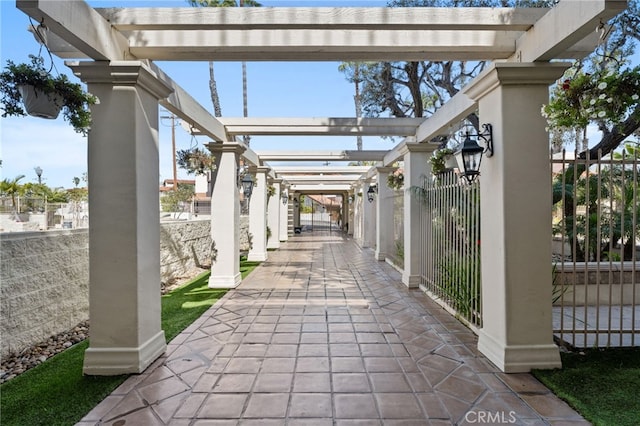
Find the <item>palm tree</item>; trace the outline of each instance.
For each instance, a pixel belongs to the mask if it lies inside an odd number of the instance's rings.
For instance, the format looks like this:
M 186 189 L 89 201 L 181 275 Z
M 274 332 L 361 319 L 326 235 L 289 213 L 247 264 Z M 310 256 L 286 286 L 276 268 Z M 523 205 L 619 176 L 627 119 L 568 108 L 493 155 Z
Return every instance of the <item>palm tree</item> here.
M 258 7 L 262 5 L 254 0 L 231 0 L 187 0 L 190 5 L 196 7 L 242 7 L 246 6 L 251 7 Z M 214 111 L 214 116 L 219 117 L 222 115 L 219 96 L 215 79 L 213 62 L 209 60 L 209 73 L 210 77 L 209 84 Z M 242 61 L 243 92 L 243 111 L 244 117 L 248 117 L 247 96 L 247 87 L 246 66 L 246 62 Z M 248 145 L 249 141 L 248 136 L 245 136 L 245 141 Z
M 16 206 L 16 194 L 19 194 L 23 187 L 18 182 L 26 176 L 24 175 L 20 175 L 11 180 L 5 179 L 0 182 L 0 193 L 10 196 L 12 200 L 12 205 L 15 212 Z
M 344 73 L 348 81 L 354 83 L 355 87 L 355 93 L 354 97 L 356 118 L 360 118 L 362 115 L 360 84 L 363 80 L 361 70 L 362 63 L 356 62 L 344 62 L 339 65 L 338 70 L 343 73 Z M 362 135 L 357 135 L 357 150 L 361 151 L 363 147 L 362 140 Z

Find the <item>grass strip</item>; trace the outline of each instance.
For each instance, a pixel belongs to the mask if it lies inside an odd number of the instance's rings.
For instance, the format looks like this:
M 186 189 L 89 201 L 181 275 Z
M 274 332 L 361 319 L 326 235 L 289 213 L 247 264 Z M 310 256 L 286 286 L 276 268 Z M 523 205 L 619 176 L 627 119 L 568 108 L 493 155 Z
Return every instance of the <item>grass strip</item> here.
M 3 426 L 46 425 L 72 425 L 78 422 L 101 401 L 120 385 L 129 376 L 83 376 L 82 371 L 84 353 L 88 345 L 88 340 L 73 346 L 36 367 L 1 385 L 0 390 L 0 422 Z M 209 272 L 205 272 L 183 286 L 162 297 L 162 327 L 168 342 L 199 317 L 221 297 L 225 294 L 226 289 L 208 289 Z M 244 279 L 260 262 L 241 261 L 241 272 Z
M 562 353 L 563 370 L 537 370 L 532 373 L 557 395 L 566 401 L 586 419 L 596 426 L 609 426 L 638 425 L 640 417 L 640 348 L 593 349 L 580 353 Z

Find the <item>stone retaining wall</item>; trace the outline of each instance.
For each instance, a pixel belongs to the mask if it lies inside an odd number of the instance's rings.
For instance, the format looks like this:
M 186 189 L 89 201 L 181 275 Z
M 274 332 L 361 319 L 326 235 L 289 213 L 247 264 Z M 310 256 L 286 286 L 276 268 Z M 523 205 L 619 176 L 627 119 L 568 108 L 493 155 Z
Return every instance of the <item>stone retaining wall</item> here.
M 0 289 L 1 293 L 0 310 L 0 356 L 4 358 L 7 354 L 21 350 L 71 328 L 89 317 L 88 302 L 89 265 L 88 256 L 88 229 L 29 232 L 0 234 Z M 209 220 L 163 223 L 161 227 L 161 280 L 166 283 L 191 272 L 202 266 L 209 266 L 211 245 Z M 248 228 L 248 220 L 243 219 L 244 228 Z
M 606 262 L 598 263 L 570 262 L 555 264 L 556 285 L 564 284 L 565 294 L 564 300 L 558 300 L 554 305 L 568 304 L 575 300 L 577 306 L 588 305 L 640 305 L 640 263 L 628 262 L 614 262 L 610 265 Z M 556 291 L 561 291 L 559 286 Z

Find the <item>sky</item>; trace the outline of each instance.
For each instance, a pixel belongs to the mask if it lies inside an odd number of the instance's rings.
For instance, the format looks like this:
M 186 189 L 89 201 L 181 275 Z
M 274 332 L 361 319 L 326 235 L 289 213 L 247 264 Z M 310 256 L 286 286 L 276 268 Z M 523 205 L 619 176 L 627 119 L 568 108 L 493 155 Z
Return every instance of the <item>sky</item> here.
M 248 93 L 248 116 L 253 117 L 355 117 L 354 88 L 338 70 L 338 62 L 315 62 L 299 63 L 281 62 L 247 62 Z M 25 175 L 20 183 L 37 182 L 36 167 L 42 168 L 42 182 L 52 187 L 73 187 L 73 178 L 82 176 L 87 170 L 87 139 L 76 133 L 61 117 L 51 120 L 28 117 L 10 117 L 0 119 L 0 157 L 2 161 L 0 180 Z M 28 30 L 29 18 L 15 7 L 15 0 L 0 0 L 0 60 L 4 66 L 9 59 L 15 62 L 27 62 L 29 54 L 39 54 L 40 47 Z M 208 86 L 208 62 L 158 62 L 159 66 L 208 110 L 213 111 Z M 295 149 L 300 150 L 356 149 L 356 137 L 265 137 L 253 136 L 250 147 L 255 150 Z M 222 116 L 239 117 L 243 116 L 241 62 L 215 62 L 215 74 L 221 100 Z M 159 131 L 160 181 L 172 178 L 171 119 L 162 118 Z M 261 0 L 262 6 L 385 6 L 388 0 L 327 0 L 275 1 Z M 97 7 L 142 6 L 185 7 L 186 1 L 153 0 L 143 1 L 121 1 L 100 0 L 88 2 Z M 176 131 L 176 146 L 178 150 L 207 143 L 208 139 L 200 136 L 192 137 L 178 125 Z M 364 137 L 364 150 L 391 149 L 395 143 L 391 140 L 373 137 Z M 58 72 L 66 74 L 74 81 L 78 81 L 60 59 L 53 58 Z M 178 169 L 178 179 L 191 179 L 184 170 Z M 160 108 L 160 115 L 165 118 L 169 113 Z M 636 55 L 634 62 L 640 64 L 640 58 Z

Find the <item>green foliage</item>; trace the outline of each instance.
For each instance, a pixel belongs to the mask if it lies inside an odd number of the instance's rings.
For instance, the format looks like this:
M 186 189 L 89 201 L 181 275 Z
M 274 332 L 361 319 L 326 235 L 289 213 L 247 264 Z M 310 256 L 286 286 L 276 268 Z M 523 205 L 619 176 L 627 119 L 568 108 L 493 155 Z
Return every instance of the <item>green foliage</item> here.
M 275 195 L 276 189 L 274 185 L 271 184 L 267 186 L 267 194 L 268 198 L 270 198 Z
M 12 199 L 12 205 L 16 208 L 16 196 L 21 192 L 21 186 L 18 182 L 26 176 L 24 175 L 20 175 L 15 178 L 11 180 L 7 179 L 8 178 L 3 179 L 0 183 L 0 194 L 10 196 Z
M 438 265 L 438 272 L 441 286 L 440 289 L 449 305 L 457 311 L 459 315 L 464 318 L 471 319 L 476 323 L 480 308 L 481 288 L 479 284 L 481 282 L 479 252 L 473 255 L 458 253 L 452 253 L 441 259 Z
M 639 171 L 629 166 L 615 164 L 603 166 L 599 171 L 588 170 L 588 173 L 582 173 L 574 181 L 573 176 L 574 170 L 569 168 L 562 174 L 557 176 L 553 182 L 554 199 L 564 200 L 565 205 L 559 204 L 564 213 L 562 219 L 554 228 L 555 233 L 564 234 L 573 245 L 572 253 L 575 261 L 603 261 L 616 259 L 631 260 L 633 256 L 634 238 L 640 234 L 640 223 L 634 223 L 634 217 L 640 217 L 640 206 L 635 202 L 638 191 L 637 178 Z M 615 247 L 620 241 L 622 249 Z
M 400 240 L 397 240 L 393 243 L 395 243 L 395 249 L 396 255 L 399 260 L 404 261 L 404 241 Z
M 581 70 L 576 70 L 573 78 L 567 78 L 555 87 L 549 104 L 543 106 L 542 113 L 547 120 L 550 128 L 563 129 L 585 128 L 591 123 L 602 123 L 608 127 L 619 124 L 632 115 L 640 116 L 640 67 L 636 67 L 632 69 L 619 70 L 609 69 L 599 70 L 594 73 L 587 73 Z
M 443 149 L 439 149 L 433 152 L 433 153 L 429 160 L 431 167 L 431 171 L 433 175 L 438 175 L 447 171 L 446 162 L 448 157 L 454 154 L 454 149 L 445 148 Z
M 82 376 L 82 369 L 84 352 L 88 346 L 88 341 L 84 341 L 59 354 L 40 365 L 1 385 L 0 394 L 2 409 L 2 426 L 45 425 L 65 425 L 74 424 L 125 380 L 127 376 Z
M 170 341 L 214 304 L 217 300 L 225 294 L 226 290 L 208 288 L 208 280 L 211 272 L 204 272 L 189 283 L 183 286 L 178 288 L 167 294 L 162 296 L 162 325 L 168 343 Z
M 72 125 L 76 132 L 86 135 L 91 125 L 91 115 L 89 107 L 97 102 L 97 98 L 83 90 L 80 84 L 70 82 L 65 74 L 54 77 L 44 68 L 44 61 L 42 57 L 30 55 L 31 63 L 16 64 L 8 59 L 6 69 L 0 75 L 0 88 L 3 117 L 12 116 L 26 116 L 21 100 L 19 85 L 30 85 L 48 95 L 58 94 L 61 98 L 63 117 Z
M 209 172 L 215 171 L 216 167 L 215 158 L 212 154 L 198 147 L 189 149 L 176 151 L 176 161 L 178 166 L 186 170 L 188 174 L 205 175 Z
M 177 189 L 173 189 L 169 191 L 160 199 L 163 212 L 172 212 L 183 211 L 194 196 L 195 190 L 194 185 L 180 184 Z
M 271 238 L 272 234 L 272 232 L 269 226 L 267 226 L 266 229 L 266 239 L 267 241 Z
M 82 369 L 84 352 L 88 346 L 88 340 L 75 345 L 38 366 L 1 385 L 0 392 L 3 426 L 44 425 L 68 425 L 76 423 L 123 382 L 129 376 L 82 376 Z M 187 284 L 162 297 L 162 325 L 167 341 L 172 339 L 200 316 L 221 297 L 225 294 L 226 290 L 208 288 L 208 271 Z M 241 270 L 244 266 L 243 278 L 256 266 L 252 263 L 249 265 L 241 263 Z
M 563 369 L 547 370 L 533 370 L 533 375 L 560 397 L 566 401 L 591 423 L 597 425 L 636 426 L 640 417 L 640 399 L 637 394 L 640 389 L 640 347 L 632 348 L 602 349 L 588 350 L 583 353 L 561 353 Z
M 390 173 L 387 177 L 387 184 L 389 188 L 396 190 L 402 189 L 404 185 L 404 170 L 401 168 L 397 168 L 394 172 Z

